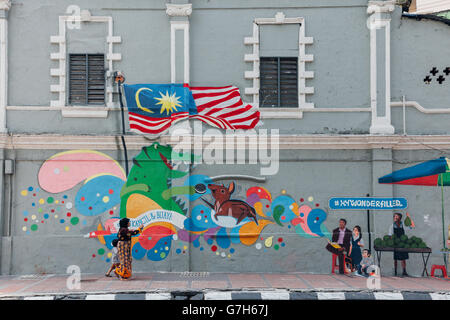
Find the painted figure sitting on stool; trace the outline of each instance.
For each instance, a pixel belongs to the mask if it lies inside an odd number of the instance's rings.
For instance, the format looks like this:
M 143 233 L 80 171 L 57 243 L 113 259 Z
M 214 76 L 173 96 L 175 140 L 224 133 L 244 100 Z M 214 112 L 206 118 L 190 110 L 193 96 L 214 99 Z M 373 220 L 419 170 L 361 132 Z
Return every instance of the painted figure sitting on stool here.
M 327 250 L 334 254 L 338 255 L 339 261 L 339 273 L 344 275 L 345 271 L 345 262 L 344 255 L 348 253 L 350 248 L 350 243 L 352 235 L 352 231 L 346 228 L 346 223 L 347 223 L 345 219 L 340 219 L 339 223 L 339 227 L 333 230 L 332 238 L 332 242 L 338 243 L 342 247 L 338 249 L 335 248 L 329 243 L 326 247 Z

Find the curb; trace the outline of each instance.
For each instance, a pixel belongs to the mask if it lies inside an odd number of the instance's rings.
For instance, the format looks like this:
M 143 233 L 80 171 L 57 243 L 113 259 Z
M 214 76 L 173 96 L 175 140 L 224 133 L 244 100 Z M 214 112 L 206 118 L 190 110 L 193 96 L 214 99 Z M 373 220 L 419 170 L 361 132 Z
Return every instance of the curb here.
M 450 292 L 443 293 L 439 292 L 401 291 L 400 292 L 386 291 L 375 291 L 371 292 L 363 291 L 299 291 L 278 290 L 274 291 L 210 291 L 204 292 L 194 291 L 182 292 L 178 291 L 172 292 L 145 292 L 107 293 L 57 294 L 53 294 L 22 296 L 6 296 L 0 297 L 0 300 L 105 300 L 186 300 L 195 301 L 222 300 L 226 301 L 235 300 L 257 300 L 261 301 L 266 300 L 389 300 L 450 300 Z

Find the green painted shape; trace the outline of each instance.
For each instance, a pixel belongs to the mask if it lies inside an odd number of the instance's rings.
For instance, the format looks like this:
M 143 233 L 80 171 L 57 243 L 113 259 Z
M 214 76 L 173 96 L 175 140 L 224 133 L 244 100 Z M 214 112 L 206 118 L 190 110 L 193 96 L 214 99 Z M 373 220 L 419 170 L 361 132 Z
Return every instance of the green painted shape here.
M 189 173 L 170 168 L 170 162 L 173 158 L 171 157 L 175 154 L 177 159 L 181 158 L 192 159 L 193 155 L 183 155 L 172 152 L 172 146 L 164 146 L 156 142 L 149 146 L 143 147 L 141 151 L 133 160 L 133 165 L 127 178 L 127 181 L 121 191 L 121 195 L 120 218 L 126 217 L 126 207 L 129 197 L 134 194 L 140 194 L 151 199 L 164 209 L 178 212 L 184 215 L 186 214 L 172 198 L 170 195 L 176 195 L 170 189 L 169 179 L 181 178 L 185 176 Z
M 195 194 L 195 187 L 191 186 L 184 186 L 180 187 L 173 187 L 164 191 L 163 190 L 162 197 L 167 200 L 174 196 L 178 195 L 182 195 L 187 194 L 191 195 Z
M 284 207 L 280 205 L 276 205 L 273 211 L 273 217 L 277 224 L 279 224 L 280 226 L 284 226 L 283 225 L 280 220 L 281 215 L 284 213 Z

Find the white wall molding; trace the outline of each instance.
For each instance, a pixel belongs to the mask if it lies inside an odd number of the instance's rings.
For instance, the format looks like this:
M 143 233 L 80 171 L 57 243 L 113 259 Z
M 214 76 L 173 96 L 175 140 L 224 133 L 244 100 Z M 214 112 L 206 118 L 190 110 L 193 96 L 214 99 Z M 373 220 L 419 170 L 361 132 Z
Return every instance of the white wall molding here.
M 0 10 L 2 10 L 9 11 L 11 7 L 11 1 L 9 0 L 0 0 Z
M 371 135 L 347 135 L 343 136 L 329 135 L 280 135 L 278 138 L 280 150 L 362 150 L 386 148 L 396 150 L 450 150 L 450 141 L 446 135 L 433 136 L 413 135 L 406 136 L 398 135 L 375 136 Z M 0 137 L 0 148 L 8 149 L 39 150 L 66 150 L 83 149 L 106 150 L 121 150 L 122 146 L 117 136 L 111 135 L 106 136 L 92 135 L 44 135 L 40 134 L 30 135 L 13 134 L 9 135 L 2 133 Z M 127 150 L 140 150 L 143 146 L 147 146 L 152 142 L 141 135 L 125 135 Z M 228 149 L 226 139 L 249 136 L 245 134 L 238 134 L 220 135 L 213 138 L 203 137 L 205 144 L 214 141 Z M 163 144 L 186 144 L 186 136 L 181 142 L 179 136 L 163 135 L 157 141 Z M 232 144 L 231 148 L 251 148 L 248 143 L 241 142 L 237 144 Z M 194 151 L 193 145 L 196 136 L 191 135 L 191 147 Z
M 170 21 L 171 29 L 171 37 L 170 42 L 171 40 L 171 83 L 176 83 L 176 30 L 182 30 L 184 35 L 184 46 L 183 50 L 184 56 L 184 65 L 183 82 L 189 85 L 190 79 L 190 58 L 189 53 L 190 51 L 189 46 L 190 42 L 189 37 L 189 20 L 185 20 L 181 21 Z
M 395 1 L 369 1 L 367 12 L 370 16 L 366 25 L 370 30 L 370 92 L 371 98 L 372 120 L 370 131 L 371 134 L 393 134 L 395 130 L 391 123 L 390 86 L 390 14 L 395 8 Z M 384 88 L 377 88 L 377 82 L 379 77 L 377 74 L 377 67 L 383 63 L 385 76 L 383 83 L 385 84 Z M 382 56 L 377 56 L 377 34 L 384 36 L 384 44 L 385 50 Z M 378 115 L 378 104 L 385 105 L 384 115 Z M 384 101 L 379 101 L 377 97 L 378 91 L 385 92 Z
M 169 16 L 189 16 L 192 12 L 192 4 L 168 4 L 170 3 L 166 4 L 166 14 Z
M 306 71 L 306 63 L 314 61 L 314 56 L 311 54 L 306 54 L 306 45 L 313 44 L 313 37 L 305 37 L 305 23 L 304 18 L 300 17 L 291 18 L 287 18 L 284 13 L 278 12 L 274 18 L 255 18 L 253 24 L 253 33 L 251 37 L 244 37 L 244 44 L 252 47 L 253 50 L 251 54 L 245 54 L 244 59 L 245 62 L 249 62 L 253 64 L 253 69 L 244 73 L 244 78 L 247 79 L 252 80 L 252 87 L 246 87 L 244 94 L 252 96 L 253 100 L 251 104 L 256 107 L 259 107 L 259 100 L 260 78 L 259 71 L 260 65 L 259 60 L 260 56 L 259 51 L 260 46 L 259 27 L 261 25 L 299 24 L 299 35 L 298 44 L 299 48 L 298 65 L 298 103 L 300 109 L 307 109 L 314 108 L 314 104 L 306 102 L 306 96 L 314 93 L 314 87 L 306 87 L 306 79 L 314 78 L 314 71 Z
M 11 7 L 11 2 L 8 0 L 1 0 L 0 3 L 0 132 L 7 132 L 6 119 L 6 109 L 8 102 L 8 36 L 8 12 Z
M 67 106 L 67 83 L 66 79 L 67 61 L 67 42 L 66 44 L 68 24 L 78 24 L 79 28 L 83 28 L 83 23 L 106 23 L 108 26 L 108 32 L 106 37 L 106 41 L 108 50 L 105 56 L 108 69 L 106 76 L 107 79 L 112 77 L 114 69 L 114 62 L 122 60 L 121 54 L 114 52 L 114 44 L 121 44 L 121 37 L 113 34 L 113 19 L 109 16 L 92 16 L 88 10 L 82 10 L 79 15 L 69 15 L 59 16 L 59 31 L 58 35 L 50 37 L 50 42 L 59 46 L 59 51 L 50 54 L 50 58 L 55 61 L 59 62 L 58 68 L 52 68 L 50 71 L 51 76 L 58 79 L 58 84 L 51 84 L 50 91 L 58 95 L 58 99 L 50 102 L 51 107 L 65 107 L 68 109 L 62 115 L 74 116 L 76 114 L 69 110 L 73 107 Z M 111 81 L 107 81 L 105 93 L 106 95 L 106 106 L 111 107 L 115 106 L 113 99 L 114 88 Z M 85 113 L 78 113 L 78 117 L 83 117 L 98 116 L 96 112 L 91 112 L 87 109 Z M 74 30 L 78 27 L 72 27 Z

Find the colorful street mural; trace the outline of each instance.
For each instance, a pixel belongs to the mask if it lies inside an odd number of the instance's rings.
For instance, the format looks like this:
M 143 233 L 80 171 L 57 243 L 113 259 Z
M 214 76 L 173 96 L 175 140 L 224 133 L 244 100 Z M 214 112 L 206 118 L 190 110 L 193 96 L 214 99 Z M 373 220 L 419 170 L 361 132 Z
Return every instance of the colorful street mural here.
M 183 161 L 191 161 L 195 155 L 172 153 L 172 147 L 154 143 L 143 148 L 135 158 L 128 177 L 120 165 L 108 155 L 93 150 L 75 150 L 56 154 L 43 163 L 38 173 L 39 187 L 27 186 L 20 194 L 32 203 L 29 209 L 23 212 L 24 222 L 23 231 L 30 235 L 40 232 L 39 225 L 55 218 L 66 232 L 77 227 L 84 230 L 90 226 L 93 217 L 99 217 L 101 221 L 84 236 L 100 242 L 101 247 L 90 255 L 110 263 L 112 240 L 116 238 L 119 220 L 124 217 L 131 218 L 131 228 L 144 224 L 144 229 L 142 233 L 132 238 L 132 255 L 135 260 L 165 261 L 173 249 L 175 254 L 186 254 L 189 249 L 210 252 L 218 256 L 231 258 L 241 245 L 259 250 L 280 250 L 287 245 L 283 236 L 274 237 L 272 232 L 266 237 L 262 231 L 270 225 L 276 228 L 285 228 L 292 230 L 299 236 L 307 238 L 332 238 L 325 224 L 327 214 L 311 196 L 304 198 L 295 198 L 282 189 L 279 195 L 272 193 L 265 187 L 256 185 L 246 189 L 239 185 L 239 181 L 231 181 L 226 184 L 216 183 L 210 176 L 199 174 L 189 174 L 189 166 L 182 166 Z M 52 195 L 45 197 L 39 195 L 44 193 Z

